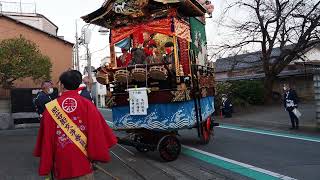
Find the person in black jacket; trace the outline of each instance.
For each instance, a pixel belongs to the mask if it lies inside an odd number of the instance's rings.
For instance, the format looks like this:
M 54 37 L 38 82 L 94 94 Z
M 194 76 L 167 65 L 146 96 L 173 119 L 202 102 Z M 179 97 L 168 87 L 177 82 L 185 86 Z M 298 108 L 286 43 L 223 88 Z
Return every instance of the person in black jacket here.
M 226 118 L 230 118 L 232 117 L 233 107 L 231 100 L 227 97 L 229 96 L 223 95 L 222 98 L 222 108 L 221 108 L 223 116 Z
M 165 43 L 165 53 L 166 53 L 163 60 L 165 63 L 169 63 L 169 67 L 173 74 L 175 74 L 176 69 L 175 68 L 175 63 L 174 50 L 174 46 L 173 42 L 169 42 L 171 41 Z
M 292 127 L 289 129 L 299 129 L 299 120 L 297 116 L 293 113 L 293 110 L 296 108 L 298 108 L 298 97 L 295 91 L 293 89 L 292 90 L 288 84 L 284 84 L 283 88 L 284 92 L 284 102 L 283 102 L 285 110 L 288 111 L 290 118 Z
M 41 116 L 45 109 L 45 104 L 49 102 L 54 99 L 54 98 L 50 96 L 54 91 L 53 89 L 53 85 L 51 81 L 44 81 L 41 85 L 41 89 L 42 89 L 36 96 L 33 100 L 33 103 L 35 107 L 37 113 Z
M 144 50 L 141 48 L 132 48 L 131 53 L 132 55 L 132 59 L 130 63 L 128 64 L 130 65 L 145 64 L 147 63 L 146 59 L 147 57 Z

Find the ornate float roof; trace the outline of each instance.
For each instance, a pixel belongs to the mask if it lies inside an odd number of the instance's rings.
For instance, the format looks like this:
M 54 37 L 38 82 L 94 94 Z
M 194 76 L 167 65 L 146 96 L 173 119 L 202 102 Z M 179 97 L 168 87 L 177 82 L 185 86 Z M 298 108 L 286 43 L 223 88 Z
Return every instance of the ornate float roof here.
M 81 18 L 87 23 L 95 24 L 103 27 L 112 28 L 124 25 L 122 21 L 125 19 L 127 20 L 130 19 L 134 21 L 153 19 L 161 17 L 169 16 L 170 12 L 170 9 L 176 9 L 179 14 L 183 16 L 189 17 L 204 16 L 207 11 L 205 7 L 196 0 L 106 0 L 100 8 L 93 12 Z

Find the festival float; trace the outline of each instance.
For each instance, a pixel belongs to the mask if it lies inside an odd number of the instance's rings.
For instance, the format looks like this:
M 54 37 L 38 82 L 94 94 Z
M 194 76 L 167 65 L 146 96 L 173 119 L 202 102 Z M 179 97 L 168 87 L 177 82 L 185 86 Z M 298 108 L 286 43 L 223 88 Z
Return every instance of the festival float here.
M 206 33 L 205 29 L 206 17 L 210 17 L 214 7 L 210 1 L 198 0 L 108 0 L 100 8 L 82 18 L 85 22 L 109 29 L 110 55 L 110 63 L 99 67 L 96 71 L 97 82 L 106 85 L 109 97 L 108 106 L 112 109 L 113 119 L 113 130 L 122 131 L 127 135 L 118 138 L 118 143 L 135 147 L 139 152 L 158 151 L 162 159 L 166 161 L 172 161 L 178 158 L 181 150 L 181 144 L 177 137 L 179 130 L 196 128 L 199 139 L 203 144 L 208 144 L 213 135 L 213 128 L 219 124 L 214 122 L 214 98 L 215 92 L 214 69 L 208 66 Z

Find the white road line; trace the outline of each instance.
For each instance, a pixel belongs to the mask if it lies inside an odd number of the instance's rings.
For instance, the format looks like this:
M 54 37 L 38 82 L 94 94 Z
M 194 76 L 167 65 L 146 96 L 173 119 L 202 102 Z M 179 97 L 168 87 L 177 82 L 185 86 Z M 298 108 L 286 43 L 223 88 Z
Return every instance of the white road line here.
M 221 125 L 217 128 L 228 129 L 240 131 L 253 133 L 267 135 L 281 137 L 292 139 L 302 140 L 307 141 L 316 142 L 320 143 L 320 138 L 314 137 L 303 136 L 297 135 L 293 135 L 281 133 L 275 132 L 268 132 L 265 130 L 258 130 L 246 128 L 237 127 L 233 127 L 228 125 Z
M 245 168 L 251 169 L 251 170 L 265 174 L 278 178 L 284 180 L 297 180 L 293 178 L 273 172 L 260 168 L 247 164 L 230 159 L 214 154 L 197 149 L 189 146 L 182 145 L 182 147 L 205 155 L 211 157 L 215 159 L 218 159 L 224 161 L 241 166 Z

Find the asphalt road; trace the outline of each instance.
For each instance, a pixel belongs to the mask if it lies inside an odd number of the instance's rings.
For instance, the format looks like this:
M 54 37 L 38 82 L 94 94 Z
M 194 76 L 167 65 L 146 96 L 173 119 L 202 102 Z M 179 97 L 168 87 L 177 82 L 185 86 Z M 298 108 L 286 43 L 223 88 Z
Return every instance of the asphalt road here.
M 305 180 L 320 180 L 320 171 L 319 173 L 320 165 L 320 136 L 316 137 L 319 141 L 318 142 L 314 142 L 302 139 L 275 136 L 271 135 L 261 134 L 259 132 L 255 133 L 255 129 L 251 132 L 221 128 L 216 128 L 215 133 L 214 140 L 207 145 L 201 145 L 196 137 L 197 135 L 195 130 L 186 130 L 180 131 L 180 139 L 182 144 L 216 155 L 246 164 L 282 175 L 296 179 Z M 112 120 L 111 111 L 104 110 L 103 113 L 107 120 Z M 232 173 L 230 170 L 223 172 L 224 174 Z M 197 160 L 195 163 L 199 163 Z
M 162 162 L 157 152 L 151 152 L 146 154 L 138 153 L 133 147 L 124 147 L 120 145 L 117 145 L 111 149 L 111 155 L 112 159 L 110 163 L 99 165 L 109 173 L 122 180 L 172 180 L 194 180 L 198 179 L 203 180 L 246 180 L 247 178 L 240 175 L 217 168 L 209 164 L 187 156 L 181 155 L 178 160 L 168 163 Z M 0 180 L 43 180 L 45 177 L 39 177 L 37 173 L 39 159 L 32 156 L 32 152 L 36 141 L 37 128 L 30 128 L 26 129 L 22 129 L 5 131 L 0 131 L 0 142 L 1 146 L 0 151 Z M 95 171 L 95 180 L 108 180 L 112 178 L 99 171 Z
M 297 179 L 304 180 L 320 180 L 320 172 L 318 171 L 320 168 L 320 143 L 272 136 L 238 131 L 237 130 L 233 130 L 217 128 L 215 134 L 215 138 L 211 143 L 205 146 L 196 144 L 192 134 L 196 133 L 185 132 L 181 132 L 181 141 L 183 144 L 191 146 L 201 150 L 234 160 L 261 168 Z
M 250 178 L 210 165 L 210 164 L 182 154 L 177 161 L 167 163 L 162 161 L 157 152 L 140 153 L 135 150 L 135 148 L 117 145 L 111 149 L 111 155 L 112 159 L 110 163 L 100 165 L 103 169 L 122 180 L 164 180 L 168 179 L 177 180 L 193 180 L 197 179 L 204 180 L 245 180 Z M 32 156 L 32 152 L 36 142 L 36 138 L 38 129 L 36 124 L 34 129 L 32 126 L 20 126 L 23 127 L 30 127 L 25 129 L 7 130 L 0 131 L 0 160 L 0 180 L 43 180 L 45 177 L 39 177 L 37 172 L 38 172 L 39 159 Z M 95 180 L 107 180 L 112 178 L 99 171 L 95 171 Z M 110 112 L 106 112 L 106 119 L 110 120 Z
M 143 179 L 162 180 L 170 179 L 193 180 L 197 179 L 204 180 L 238 180 L 255 179 L 268 180 L 279 179 L 320 180 L 320 169 L 320 136 L 313 138 L 289 134 L 268 132 L 262 132 L 254 129 L 228 128 L 226 125 L 215 129 L 215 135 L 213 140 L 207 145 L 201 145 L 198 140 L 196 130 L 183 130 L 179 132 L 181 136 L 179 138 L 183 145 L 182 153 L 176 161 L 167 163 L 163 162 L 157 152 L 139 153 L 132 147 L 118 145 L 111 149 L 112 161 L 107 164 L 101 164 L 102 168 L 120 179 L 137 180 Z M 37 128 L 31 128 L 6 131 L 0 131 L 0 142 L 1 146 L 0 151 L 0 180 L 39 180 L 45 178 L 37 176 L 37 170 L 39 159 L 32 157 L 32 151 L 35 144 L 37 132 Z M 99 171 L 94 174 L 97 180 L 112 179 Z M 102 112 L 106 119 L 111 121 L 111 111 L 102 110 Z

